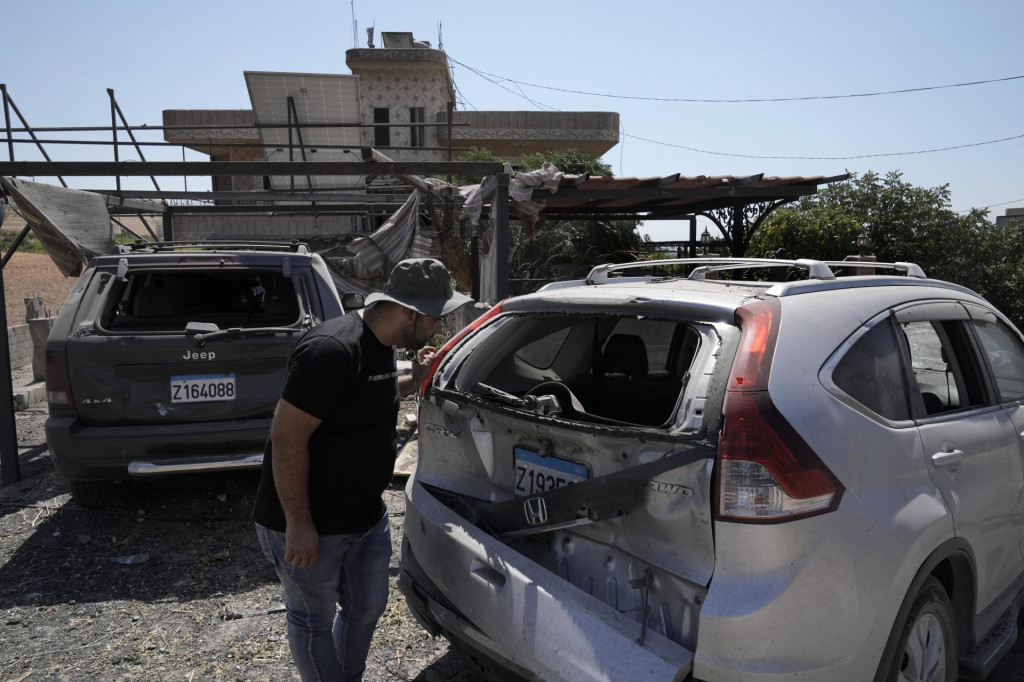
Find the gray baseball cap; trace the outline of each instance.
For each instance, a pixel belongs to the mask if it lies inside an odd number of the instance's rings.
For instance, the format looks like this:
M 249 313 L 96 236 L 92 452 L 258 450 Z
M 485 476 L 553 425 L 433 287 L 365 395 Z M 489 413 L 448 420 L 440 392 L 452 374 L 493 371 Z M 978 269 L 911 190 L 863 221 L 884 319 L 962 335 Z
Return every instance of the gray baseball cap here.
M 383 292 L 375 292 L 366 297 L 364 305 L 368 306 L 379 301 L 391 301 L 429 317 L 442 317 L 469 303 L 474 302 L 472 298 L 453 290 L 450 273 L 439 260 L 431 258 L 416 258 L 400 261 L 392 270 Z

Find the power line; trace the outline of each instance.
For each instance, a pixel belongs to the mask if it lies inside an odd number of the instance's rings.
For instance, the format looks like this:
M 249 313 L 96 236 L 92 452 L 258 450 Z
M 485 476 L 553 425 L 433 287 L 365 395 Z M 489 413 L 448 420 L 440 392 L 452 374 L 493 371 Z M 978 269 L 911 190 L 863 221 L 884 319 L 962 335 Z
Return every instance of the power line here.
M 592 92 L 542 85 L 513 79 L 478 70 L 461 63 L 449 56 L 452 61 L 481 75 L 513 83 L 517 85 L 573 94 L 620 99 L 663 102 L 702 103 L 765 103 L 860 98 L 912 93 L 972 86 L 1024 79 L 1024 75 L 1020 75 L 950 84 L 860 93 L 827 95 L 762 98 L 684 98 L 639 96 Z
M 495 76 L 491 78 L 491 75 L 461 63 L 449 56 L 450 60 L 475 73 L 485 80 L 503 89 L 512 94 L 529 102 L 539 109 L 545 109 L 551 111 L 559 111 L 556 108 L 546 105 L 535 100 L 526 95 L 520 88 L 518 92 L 502 84 L 499 80 L 515 83 L 515 81 Z
M 975 210 L 984 210 L 996 207 L 1015 203 L 1019 203 L 1024 202 L 1024 198 L 997 203 L 996 203 L 985 206 L 979 207 L 972 207 L 971 209 L 967 209 L 958 211 L 956 212 L 960 214 L 968 213 Z
M 777 160 L 850 160 L 927 154 L 988 145 L 1024 138 L 1022 134 L 986 141 L 913 151 L 864 154 L 843 156 L 773 155 L 760 155 L 733 153 L 702 149 L 679 144 L 661 141 L 625 133 L 623 128 L 620 136 L 658 145 L 711 155 L 741 158 Z M 511 93 L 528 101 L 535 106 L 553 111 L 559 110 L 532 99 L 519 88 L 519 93 L 494 79 L 506 80 L 519 86 L 517 81 L 490 74 L 461 63 L 449 56 L 452 61 L 475 73 L 485 80 Z M 1015 76 L 1014 78 L 1024 78 L 1024 76 Z M 939 87 L 957 87 L 955 86 L 935 86 Z M 977 83 L 995 81 L 978 81 Z
M 757 159 L 793 160 L 850 160 L 870 158 L 916 155 L 940 152 L 994 144 L 1024 138 L 1023 134 L 992 140 L 930 149 L 900 152 L 876 153 L 845 156 L 810 156 L 788 155 L 757 155 L 721 152 L 696 148 L 642 137 L 628 134 L 623 134 L 627 137 L 654 144 L 676 148 L 699 153 L 722 156 Z

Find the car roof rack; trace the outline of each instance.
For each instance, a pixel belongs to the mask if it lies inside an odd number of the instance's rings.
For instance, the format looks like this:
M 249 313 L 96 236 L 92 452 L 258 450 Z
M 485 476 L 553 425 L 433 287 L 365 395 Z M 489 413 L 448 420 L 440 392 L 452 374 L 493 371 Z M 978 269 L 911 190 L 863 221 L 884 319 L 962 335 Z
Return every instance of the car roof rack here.
M 258 242 L 239 240 L 170 241 L 166 242 L 149 242 L 142 240 L 137 240 L 133 243 L 116 245 L 113 254 L 127 254 L 139 252 L 155 253 L 159 252 L 203 250 L 216 251 L 267 251 L 305 253 L 309 253 L 309 248 L 306 243 L 295 240 L 287 242 Z
M 837 277 L 831 268 L 836 267 L 878 270 L 892 270 L 914 278 L 926 278 L 924 271 L 917 264 L 905 262 L 885 263 L 858 261 L 823 261 L 811 259 L 784 260 L 780 259 L 756 258 L 707 257 L 652 260 L 617 264 L 604 264 L 593 267 L 584 282 L 590 285 L 607 284 L 611 273 L 643 268 L 682 265 L 693 265 L 698 266 L 689 274 L 688 279 L 705 280 L 708 273 L 732 270 L 755 268 L 794 267 L 808 270 L 808 279 L 825 280 L 833 280 Z

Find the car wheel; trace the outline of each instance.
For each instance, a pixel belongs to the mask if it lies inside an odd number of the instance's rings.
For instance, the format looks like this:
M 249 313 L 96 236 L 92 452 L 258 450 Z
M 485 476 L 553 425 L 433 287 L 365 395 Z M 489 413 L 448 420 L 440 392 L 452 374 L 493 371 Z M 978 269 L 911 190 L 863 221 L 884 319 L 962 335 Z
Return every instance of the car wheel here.
M 72 498 L 81 506 L 87 508 L 103 508 L 115 505 L 119 499 L 118 486 L 115 481 L 97 480 L 69 480 Z
M 918 594 L 903 626 L 891 669 L 886 679 L 890 682 L 957 682 L 957 663 L 956 638 L 951 603 L 941 583 L 933 577 L 928 577 Z

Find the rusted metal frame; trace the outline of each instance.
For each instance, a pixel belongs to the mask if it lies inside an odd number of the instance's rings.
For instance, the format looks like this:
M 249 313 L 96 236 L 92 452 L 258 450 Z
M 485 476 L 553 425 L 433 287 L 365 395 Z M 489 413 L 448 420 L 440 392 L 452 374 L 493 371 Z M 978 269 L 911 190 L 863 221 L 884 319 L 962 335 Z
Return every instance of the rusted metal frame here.
M 817 189 L 816 185 L 786 185 L 766 187 L 748 187 L 733 185 L 720 187 L 676 189 L 668 188 L 596 189 L 568 188 L 561 190 L 553 195 L 545 190 L 534 190 L 535 200 L 545 200 L 549 203 L 577 200 L 586 201 L 622 201 L 635 200 L 666 201 L 717 198 L 762 198 L 762 200 L 803 196 L 816 193 Z
M 381 175 L 433 175 L 446 173 L 485 176 L 501 172 L 504 166 L 499 162 L 433 162 L 336 162 L 332 161 L 288 162 L 224 162 L 214 161 L 174 162 L 65 162 L 16 161 L 12 162 L 0 162 L 0 176 L 109 176 L 118 174 L 122 176 L 177 175 L 205 176 L 218 175 L 287 175 L 291 174 L 332 175 L 366 175 L 371 172 Z
M 142 150 L 134 134 L 116 100 L 113 89 L 108 89 L 112 104 L 121 121 L 125 127 L 131 141 L 139 155 L 142 162 L 146 161 Z M 155 176 L 151 175 L 150 177 L 156 189 L 161 190 Z M 115 150 L 116 148 L 116 130 L 115 132 Z
M 287 128 L 290 124 L 260 124 L 255 122 L 242 124 L 207 124 L 162 126 L 150 125 L 128 126 L 118 126 L 117 130 L 214 130 L 244 128 L 269 129 L 278 128 Z M 403 123 L 348 123 L 308 123 L 302 124 L 308 128 L 363 127 L 408 127 L 412 125 L 420 125 L 424 127 L 445 127 L 445 122 L 436 123 L 426 122 L 417 124 Z M 23 128 L 14 128 L 11 132 L 80 132 L 106 132 L 111 130 L 111 126 L 66 126 L 29 128 L 27 123 L 23 122 Z M 461 127 L 468 127 L 470 123 L 463 122 L 452 124 Z
M 10 259 L 16 251 L 18 247 L 27 236 L 31 229 L 31 224 L 27 222 L 25 226 L 13 241 L 0 262 L 0 269 L 6 266 Z
M 9 159 L 9 161 L 14 161 L 14 150 L 12 136 L 9 103 L 7 90 L 5 84 L 0 84 L 0 96 L 2 96 L 3 102 L 4 115 Z
M 109 199 L 108 204 L 117 205 L 119 200 L 132 199 L 166 199 L 211 201 L 224 200 L 247 201 L 257 204 L 261 202 L 305 200 L 310 201 L 343 203 L 350 202 L 377 203 L 404 203 L 408 198 L 408 193 L 377 194 L 368 194 L 364 192 L 299 192 L 292 194 L 285 192 L 209 192 L 126 190 L 118 192 L 114 190 L 92 189 L 86 191 L 106 195 Z
M 34 131 L 20 111 L 7 90 L 5 85 L 0 85 L 2 89 L 3 93 L 5 116 L 5 121 L 7 128 L 7 136 L 9 143 L 9 151 L 10 161 L 14 163 L 13 148 L 10 141 L 13 132 L 27 132 L 47 162 L 53 162 L 38 139 Z M 10 126 L 9 113 L 8 107 L 13 110 L 18 117 L 22 124 L 23 128 L 19 129 L 12 129 Z M 63 177 L 58 174 L 58 179 L 65 188 L 68 186 Z M 16 176 L 12 172 L 5 175 Z
M 50 140 L 39 140 L 38 143 L 53 144 L 82 145 L 95 145 L 110 146 L 113 142 L 102 140 L 65 140 L 54 139 Z M 281 148 L 280 144 L 249 142 L 239 143 L 233 142 L 222 146 L 229 146 L 233 148 Z M 138 141 L 133 144 L 140 146 L 163 147 L 188 147 L 190 143 L 180 142 L 162 142 Z M 434 147 L 390 146 L 389 150 L 442 151 L 446 151 L 448 147 Z M 365 145 L 318 145 L 309 147 L 312 149 L 330 149 L 353 150 L 361 148 Z M 32 143 L 36 141 L 13 138 L 0 138 L 0 142 L 25 143 Z M 133 145 L 132 141 L 118 141 L 118 145 L 124 146 Z M 457 150 L 467 150 L 472 147 L 453 147 Z
M 137 239 L 142 239 L 142 237 L 138 234 L 129 228 L 121 222 L 112 216 L 111 215 L 111 220 L 121 227 L 122 229 L 126 231 Z M 154 241 L 159 241 L 154 234 Z M 151 229 L 149 233 L 153 234 Z
M 113 138 L 113 145 L 114 159 L 115 163 L 119 162 L 119 156 L 118 135 L 116 115 L 116 103 L 114 99 L 114 92 L 112 88 L 107 88 L 107 92 L 109 96 L 111 104 L 111 127 Z M 121 190 L 121 178 L 118 174 L 116 177 L 116 189 Z
M 158 238 L 155 232 L 150 225 L 143 214 L 140 212 L 136 214 L 152 237 L 154 241 L 158 241 Z
M 373 209 L 381 209 L 390 210 L 399 208 L 404 202 L 386 203 L 354 203 L 307 206 L 296 205 L 267 207 L 268 206 L 218 205 L 175 206 L 173 212 L 178 213 L 206 214 L 233 213 L 253 213 L 255 209 L 259 214 L 264 215 L 271 213 L 278 215 L 307 215 L 315 212 L 319 215 L 328 215 L 332 214 L 343 215 L 364 213 Z
M 9 379 L 11 374 L 9 339 L 6 330 L 0 337 L 0 373 L 9 380 L 0 381 L 0 485 L 6 485 L 21 480 L 14 410 L 14 395 L 12 383 Z M 31 228 L 27 222 L 26 225 L 7 251 L 0 263 L 0 316 L 7 320 L 7 310 L 3 277 L 3 269 Z M 7 208 L 6 204 L 0 204 L 0 223 L 2 223 Z M 6 196 L 0 186 L 0 200 Z
M 495 242 L 494 246 L 497 250 L 495 258 L 497 263 L 496 276 L 496 298 L 500 301 L 510 296 L 509 268 L 509 190 L 510 174 L 503 172 L 495 173 L 497 182 L 493 204 L 495 214 Z
M 301 126 L 299 122 L 297 111 L 295 105 L 293 96 L 288 96 L 287 101 L 289 109 L 289 121 L 291 122 L 294 116 L 295 130 L 298 139 L 300 151 L 303 163 L 307 161 L 304 142 L 302 136 Z M 310 191 L 314 190 L 311 176 L 307 174 L 307 187 Z M 294 193 L 294 175 L 292 181 L 292 190 Z M 291 142 L 291 134 L 289 128 L 289 142 Z M 289 159 L 292 159 L 290 151 Z
M 0 375 L 9 378 L 0 382 L 0 485 L 7 485 L 21 480 L 14 412 L 14 394 L 11 379 L 10 348 L 8 336 L 6 331 L 0 335 Z M 7 308 L 3 277 L 3 267 L 0 267 L 0 312 L 6 320 Z

